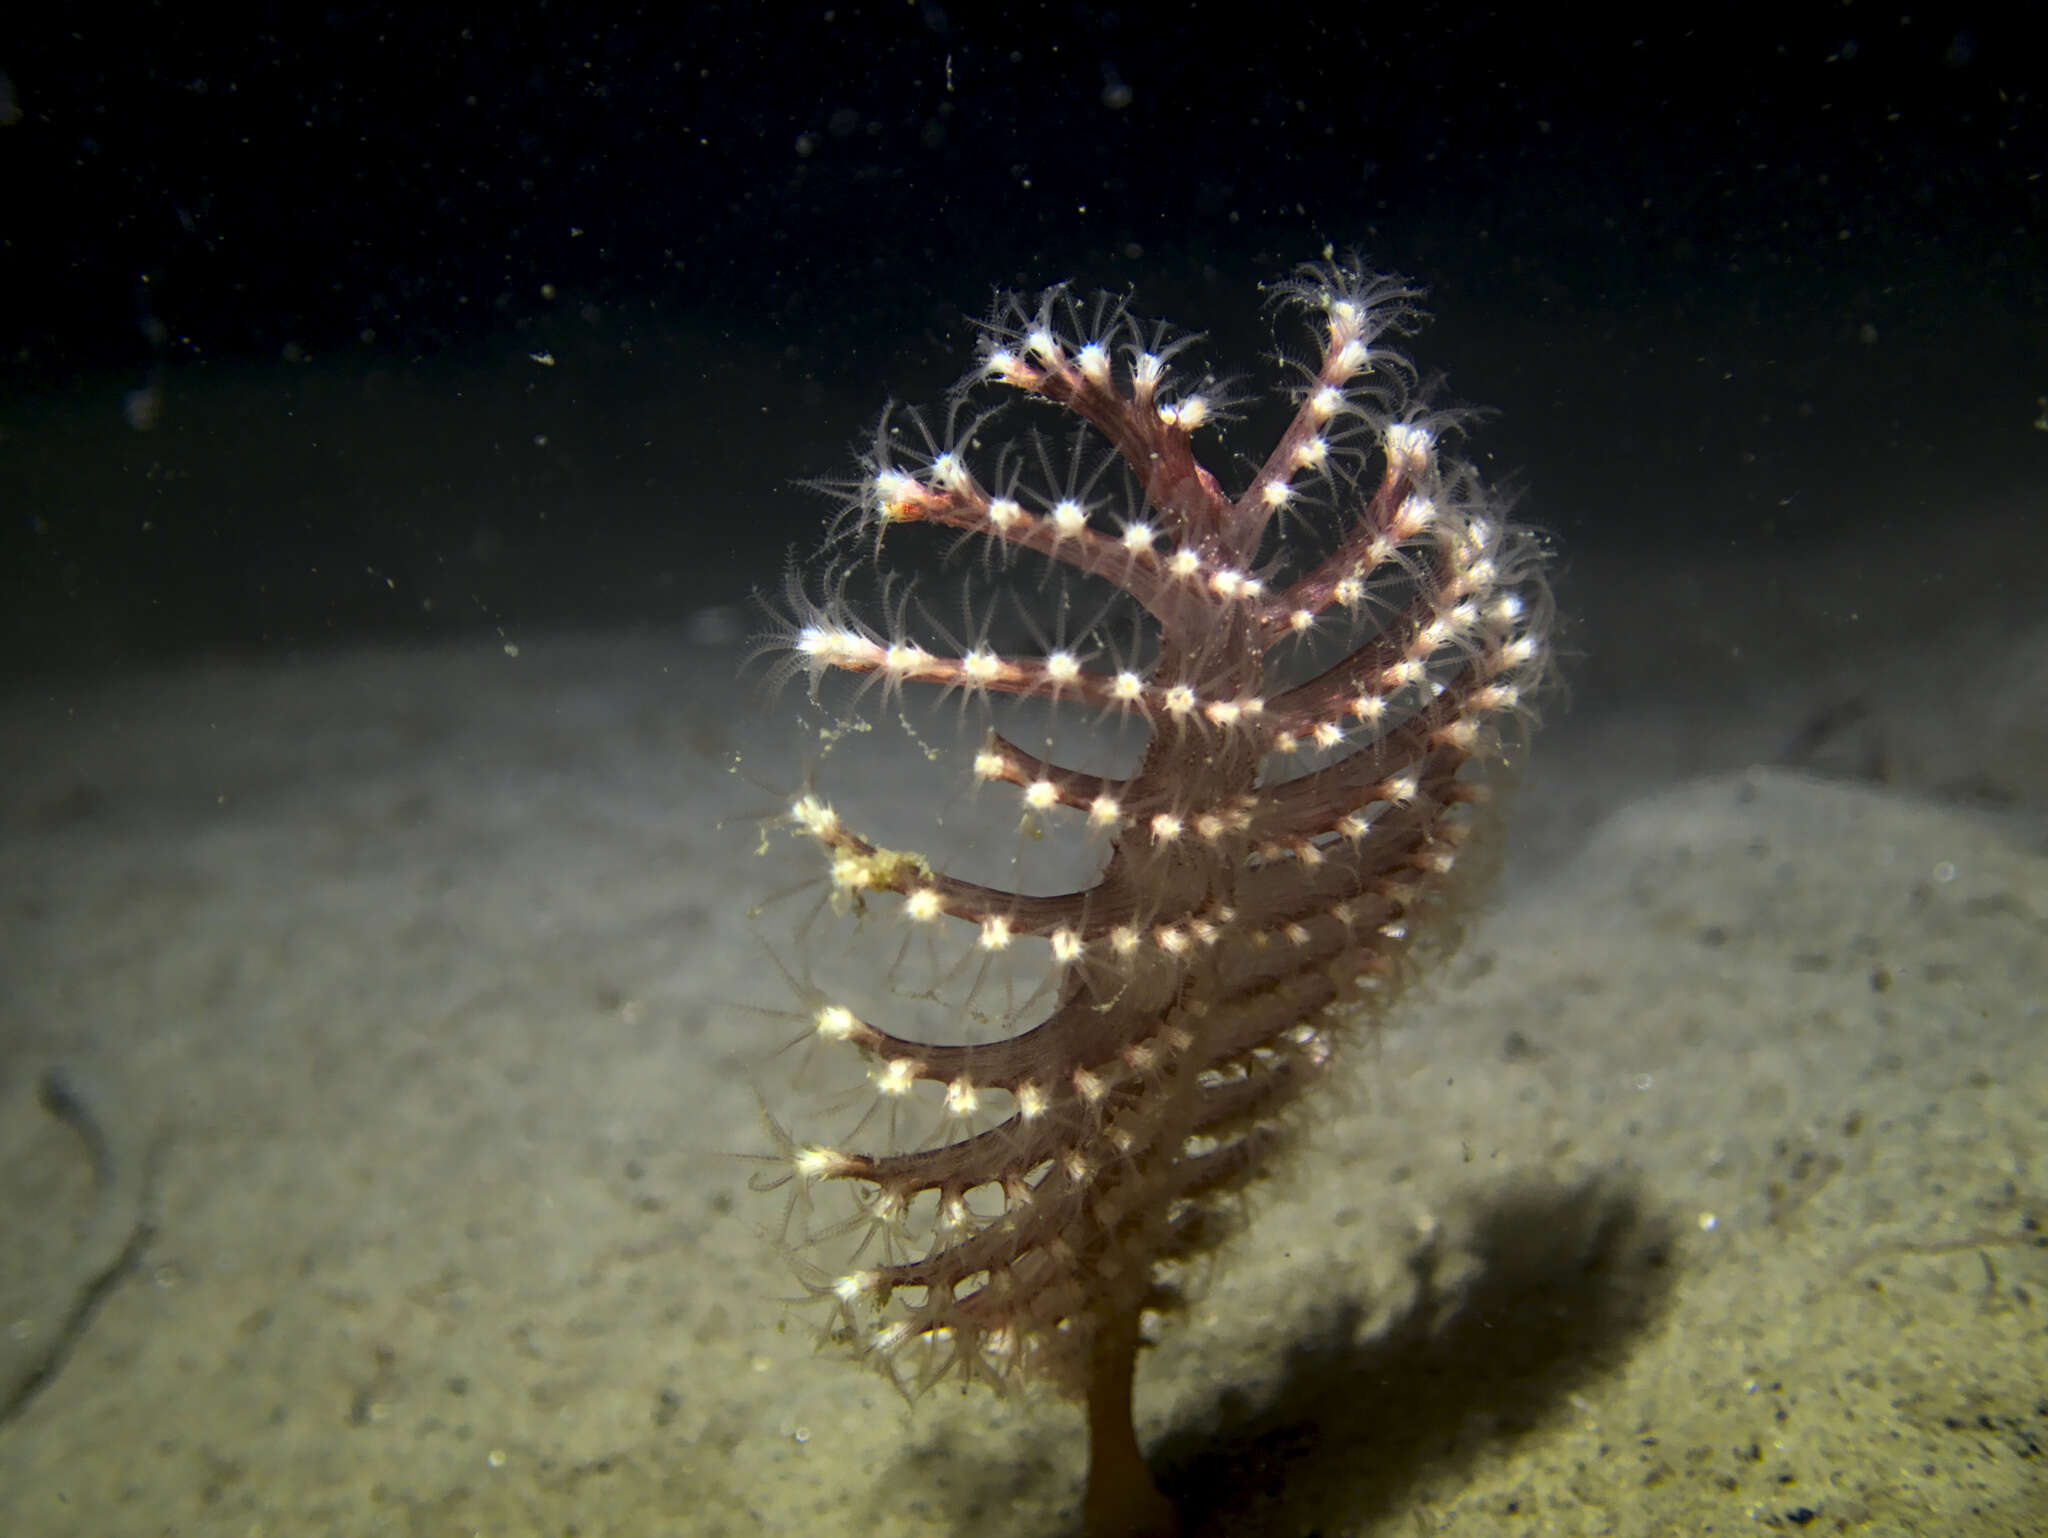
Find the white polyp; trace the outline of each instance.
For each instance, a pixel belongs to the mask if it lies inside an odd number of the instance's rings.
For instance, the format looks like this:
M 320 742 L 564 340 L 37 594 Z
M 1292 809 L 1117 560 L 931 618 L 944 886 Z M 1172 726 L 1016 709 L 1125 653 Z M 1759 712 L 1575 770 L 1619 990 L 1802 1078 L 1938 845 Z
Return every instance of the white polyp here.
M 908 1095 L 914 1086 L 922 1064 L 901 1058 L 889 1060 L 876 1077 L 877 1088 L 881 1094 L 899 1097 Z
M 1262 489 L 1261 496 L 1268 509 L 1276 509 L 1286 505 L 1292 498 L 1292 488 L 1287 482 L 1276 479 L 1267 483 Z
M 885 514 L 893 514 L 905 502 L 915 497 L 923 489 L 914 478 L 897 471 L 881 471 L 874 477 L 874 484 L 878 501 Z
M 1195 576 L 1201 569 L 1201 558 L 1192 548 L 1182 547 L 1175 550 L 1168 560 L 1167 565 L 1172 575 L 1183 579 Z
M 854 632 L 840 627 L 813 625 L 799 631 L 794 641 L 795 649 L 804 655 L 829 663 L 847 665 L 879 659 L 882 654 L 881 646 Z
M 807 794 L 793 803 L 791 811 L 792 820 L 815 837 L 825 838 L 835 834 L 839 827 L 839 820 L 835 810 L 814 795 Z
M 1046 674 L 1056 682 L 1069 683 L 1079 678 L 1081 671 L 1079 660 L 1070 652 L 1062 650 L 1050 653 L 1044 661 Z
M 1079 503 L 1071 499 L 1065 499 L 1056 504 L 1051 513 L 1051 520 L 1057 533 L 1063 537 L 1077 536 L 1086 529 L 1087 523 L 1086 513 Z
M 1390 461 L 1411 475 L 1426 469 L 1433 450 L 1433 435 L 1425 428 L 1412 424 L 1396 424 L 1389 425 L 1385 437 L 1386 452 Z
M 1136 701 L 1142 698 L 1144 693 L 1144 679 L 1132 670 L 1123 670 L 1115 675 L 1111 687 L 1111 693 L 1116 699 L 1124 701 Z
M 1020 504 L 1013 499 L 999 498 L 990 503 L 988 509 L 988 521 L 999 532 L 1007 530 L 1015 523 L 1026 516 Z
M 926 887 L 914 890 L 905 900 L 904 909 L 906 916 L 914 921 L 925 922 L 934 920 L 941 916 L 943 911 L 939 892 L 934 888 Z
M 1054 931 L 1049 938 L 1051 949 L 1055 960 L 1065 964 L 1079 959 L 1084 948 L 1078 934 L 1070 929 L 1063 928 Z
M 1327 441 L 1318 434 L 1304 440 L 1294 451 L 1293 462 L 1298 467 L 1311 467 L 1321 465 L 1327 461 L 1328 446 Z
M 1098 827 L 1111 826 L 1117 823 L 1121 816 L 1120 803 L 1113 797 L 1107 794 L 1100 794 L 1090 803 L 1088 819 L 1090 825 Z
M 850 1168 L 851 1164 L 846 1155 L 836 1150 L 814 1145 L 797 1151 L 792 1161 L 797 1175 L 807 1180 L 827 1177 L 837 1172 Z
M 1082 347 L 1076 359 L 1078 368 L 1083 377 L 1098 385 L 1106 383 L 1110 375 L 1111 364 L 1107 350 L 1100 343 L 1090 342 Z
M 1129 524 L 1124 528 L 1121 538 L 1122 543 L 1133 552 L 1150 553 L 1154 546 L 1157 532 L 1153 525 L 1140 521 Z
M 1437 510 L 1433 502 L 1427 497 L 1412 495 L 1404 500 L 1392 523 L 1392 531 L 1397 539 L 1407 539 L 1433 526 L 1437 518 Z
M 1033 328 L 1026 339 L 1027 352 L 1045 362 L 1057 361 L 1061 351 L 1057 340 L 1049 329 L 1043 327 Z
M 1308 404 L 1311 414 L 1319 420 L 1328 420 L 1344 408 L 1345 400 L 1342 390 L 1334 386 L 1326 385 L 1319 388 L 1310 396 Z
M 1166 708 L 1170 714 L 1176 717 L 1184 717 L 1193 711 L 1197 703 L 1197 697 L 1191 687 L 1181 683 L 1168 690 L 1165 699 Z
M 1000 916 L 991 916 L 983 921 L 978 942 L 982 948 L 993 952 L 1007 949 L 1013 938 L 1012 928 L 1007 918 Z
M 962 672 L 973 682 L 984 684 L 992 681 L 1001 675 L 1003 666 L 1000 656 L 986 649 L 978 648 L 967 653 L 961 660 Z
M 860 1023 L 855 1015 L 843 1006 L 829 1005 L 819 1011 L 816 1022 L 816 1029 L 819 1035 L 827 1040 L 840 1041 L 848 1039 L 858 1031 Z
M 984 749 L 977 753 L 973 763 L 973 774 L 980 780 L 999 780 L 1005 778 L 1008 768 L 1008 761 L 1002 754 L 994 750 Z
M 1151 834 L 1156 842 L 1172 842 L 1181 836 L 1184 826 L 1181 818 L 1166 811 L 1154 815 L 1150 823 Z
M 1057 805 L 1059 800 L 1056 787 L 1050 780 L 1041 779 L 1030 782 L 1024 789 L 1023 798 L 1027 806 L 1035 810 L 1047 810 Z
M 948 1085 L 945 1094 L 945 1107 L 948 1113 L 959 1116 L 970 1116 L 979 1108 L 979 1095 L 974 1085 L 964 1078 L 957 1078 Z

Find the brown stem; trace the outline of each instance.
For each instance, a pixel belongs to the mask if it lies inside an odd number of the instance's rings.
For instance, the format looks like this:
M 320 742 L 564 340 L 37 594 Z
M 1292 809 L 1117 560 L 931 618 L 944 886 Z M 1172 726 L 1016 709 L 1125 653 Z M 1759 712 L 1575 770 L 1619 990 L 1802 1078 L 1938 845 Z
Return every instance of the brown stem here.
M 1179 1538 L 1180 1526 L 1175 1509 L 1157 1487 L 1139 1451 L 1132 1414 L 1133 1383 L 1140 1328 L 1136 1309 L 1103 1321 L 1094 1342 L 1087 1399 L 1090 1457 L 1083 1505 L 1084 1531 L 1088 1538 Z

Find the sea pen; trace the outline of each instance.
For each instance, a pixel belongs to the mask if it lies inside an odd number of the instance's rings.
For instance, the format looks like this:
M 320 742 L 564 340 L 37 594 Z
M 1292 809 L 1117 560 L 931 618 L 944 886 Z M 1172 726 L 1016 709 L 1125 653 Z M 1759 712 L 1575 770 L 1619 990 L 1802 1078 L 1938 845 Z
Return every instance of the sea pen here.
M 960 701 L 973 780 L 1016 798 L 989 821 L 992 836 L 1057 829 L 1088 840 L 1090 879 L 1053 892 L 974 881 L 867 835 L 816 786 L 793 798 L 777 820 L 822 854 L 829 899 L 816 922 L 858 924 L 891 988 L 879 1008 L 799 978 L 808 1040 L 863 1061 L 865 1105 L 846 1139 L 787 1134 L 767 1186 L 789 1189 L 792 1241 L 839 1338 L 912 1393 L 945 1378 L 1042 1382 L 1086 1403 L 1091 1452 L 1083 1515 L 1093 1538 L 1170 1535 L 1177 1519 L 1142 1462 L 1131 1417 L 1134 1366 L 1147 1323 L 1178 1306 L 1185 1267 L 1238 1227 L 1238 1193 L 1272 1165 L 1304 1093 L 1327 1073 L 1339 1045 L 1381 1017 L 1417 935 L 1457 886 L 1488 766 L 1512 755 L 1546 670 L 1550 607 L 1537 542 L 1440 442 L 1458 423 L 1424 403 L 1407 362 L 1379 342 L 1414 319 L 1414 291 L 1352 264 L 1323 262 L 1274 287 L 1276 307 L 1308 318 L 1314 351 L 1294 365 L 1269 449 L 1224 484 L 1196 447 L 1263 403 L 1176 366 L 1187 343 L 1107 299 L 1086 306 L 1065 288 L 1000 301 L 945 422 L 886 415 L 821 578 L 793 578 L 776 649 L 783 675 L 846 676 L 886 707 L 923 690 Z M 888 577 L 912 528 L 957 532 L 1037 637 L 1028 647 L 996 646 L 991 614 L 942 623 Z M 987 1039 L 940 1040 L 890 1017 L 888 999 L 913 995 L 983 1017 Z M 899 976 L 916 932 L 950 961 L 919 991 Z M 1117 729 L 1141 736 L 1130 761 L 1114 771 L 1083 765 Z M 1021 1003 L 988 980 L 1024 960 L 1044 979 Z M 1021 730 L 996 710 L 1035 700 L 1046 730 Z M 1111 598 L 1078 627 L 1067 585 Z M 873 606 L 849 596 L 859 570 L 885 577 Z M 1005 393 L 1039 412 L 980 408 Z

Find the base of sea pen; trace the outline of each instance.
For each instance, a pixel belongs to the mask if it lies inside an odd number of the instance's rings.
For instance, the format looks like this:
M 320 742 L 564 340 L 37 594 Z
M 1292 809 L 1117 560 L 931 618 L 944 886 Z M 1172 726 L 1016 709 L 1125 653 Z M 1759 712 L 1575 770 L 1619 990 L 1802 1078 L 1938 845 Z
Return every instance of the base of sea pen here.
M 1139 1337 L 1138 1315 L 1134 1312 L 1102 1323 L 1094 1343 L 1087 1399 L 1090 1455 L 1083 1509 L 1086 1538 L 1178 1538 L 1181 1530 L 1174 1506 L 1158 1489 L 1140 1453 L 1133 1423 L 1133 1382 Z

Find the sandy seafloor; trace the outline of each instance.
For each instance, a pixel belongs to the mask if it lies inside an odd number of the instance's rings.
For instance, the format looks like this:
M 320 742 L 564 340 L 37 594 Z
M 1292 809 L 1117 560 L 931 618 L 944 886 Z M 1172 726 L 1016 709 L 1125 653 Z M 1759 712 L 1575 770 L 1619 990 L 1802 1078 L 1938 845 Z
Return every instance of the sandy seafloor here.
M 5 706 L 0 1127 L 0 1305 L 17 1362 L 62 1311 L 57 1289 L 94 1201 L 83 1144 L 37 1104 L 38 1076 L 69 1064 L 130 1170 L 145 1160 L 153 1234 L 51 1379 L 0 1433 L 0 1530 L 12 1535 L 1048 1535 L 1072 1531 L 1083 1446 L 1071 1408 L 940 1390 L 909 1410 L 878 1377 L 819 1353 L 739 1151 L 765 1147 L 752 1084 L 782 1024 L 772 918 L 749 919 L 799 852 L 751 825 L 801 760 L 724 647 L 676 635 L 546 637 L 178 667 L 18 696 Z M 1651 573 L 1577 637 L 1611 657 L 1602 697 L 1555 708 L 1517 802 L 1515 862 L 1459 954 L 1352 1053 L 1287 1172 L 1252 1198 L 1253 1226 L 1142 1367 L 1142 1431 L 1201 1534 L 1265 1535 L 1852 1533 L 2006 1535 L 2048 1532 L 2048 638 L 2037 612 L 1808 633 L 1754 588 L 1755 559 L 1685 579 L 1721 635 L 1756 627 L 1789 661 L 1724 688 L 1703 674 Z M 960 776 L 959 753 L 832 792 L 847 807 Z M 1838 732 L 1801 730 L 1854 699 L 1862 714 Z

